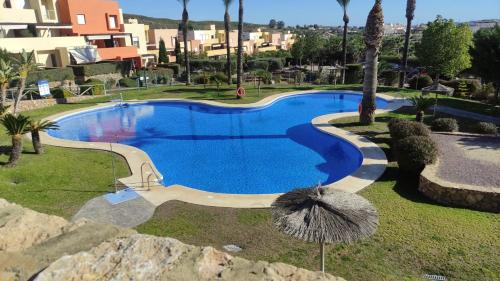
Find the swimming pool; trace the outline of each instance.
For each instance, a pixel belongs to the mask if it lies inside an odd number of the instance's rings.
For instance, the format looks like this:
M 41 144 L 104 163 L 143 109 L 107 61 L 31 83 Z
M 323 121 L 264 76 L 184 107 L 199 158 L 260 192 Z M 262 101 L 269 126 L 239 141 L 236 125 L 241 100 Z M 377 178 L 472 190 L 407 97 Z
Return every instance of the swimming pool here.
M 49 131 L 49 135 L 62 139 L 92 142 L 112 142 L 133 146 L 146 152 L 164 177 L 163 184 L 167 186 L 177 184 L 205 191 L 230 194 L 272 194 L 286 192 L 299 187 L 306 187 L 320 183 L 329 184 L 337 181 L 355 172 L 360 166 L 363 160 L 361 152 L 352 144 L 342 139 L 321 132 L 311 124 L 311 120 L 318 116 L 334 113 L 356 111 L 361 100 L 361 95 L 352 93 L 323 92 L 319 93 L 286 96 L 266 106 L 253 108 L 240 108 L 218 107 L 198 103 L 179 101 L 155 101 L 133 104 L 126 108 L 110 107 L 72 115 L 58 120 L 60 131 Z M 377 99 L 378 108 L 386 108 L 388 103 L 384 100 Z

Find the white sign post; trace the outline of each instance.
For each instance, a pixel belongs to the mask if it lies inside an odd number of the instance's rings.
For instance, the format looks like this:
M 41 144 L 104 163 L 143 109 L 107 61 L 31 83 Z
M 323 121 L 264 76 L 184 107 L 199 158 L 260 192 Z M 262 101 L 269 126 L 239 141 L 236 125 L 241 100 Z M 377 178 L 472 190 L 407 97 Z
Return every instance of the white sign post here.
M 49 81 L 47 80 L 39 80 L 37 84 L 38 84 L 39 93 L 41 97 L 45 97 L 50 96 L 51 93 L 50 92 Z

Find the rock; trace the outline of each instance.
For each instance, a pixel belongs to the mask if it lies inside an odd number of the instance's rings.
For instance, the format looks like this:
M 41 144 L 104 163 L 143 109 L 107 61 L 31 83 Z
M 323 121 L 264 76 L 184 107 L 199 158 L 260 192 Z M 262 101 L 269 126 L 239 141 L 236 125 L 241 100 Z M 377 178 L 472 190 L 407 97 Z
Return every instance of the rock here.
M 39 213 L 8 202 L 0 198 L 0 251 L 4 251 L 13 252 L 20 251 L 41 243 L 51 238 L 62 234 L 64 228 L 68 223 L 65 219 L 58 217 Z
M 231 245 L 227 245 L 223 246 L 223 249 L 226 251 L 235 253 L 243 251 L 242 250 L 242 248 L 236 245 L 229 244 Z
M 311 280 L 333 280 L 340 281 L 344 279 L 317 272 L 313 272 L 280 263 L 253 262 L 218 251 L 211 247 L 197 247 L 184 244 L 174 239 L 135 234 L 126 238 L 117 239 L 110 242 L 105 242 L 90 251 L 62 257 L 37 276 L 36 281 L 47 281 L 70 280 L 74 281 L 115 280 L 205 280 L 284 280 L 288 281 Z

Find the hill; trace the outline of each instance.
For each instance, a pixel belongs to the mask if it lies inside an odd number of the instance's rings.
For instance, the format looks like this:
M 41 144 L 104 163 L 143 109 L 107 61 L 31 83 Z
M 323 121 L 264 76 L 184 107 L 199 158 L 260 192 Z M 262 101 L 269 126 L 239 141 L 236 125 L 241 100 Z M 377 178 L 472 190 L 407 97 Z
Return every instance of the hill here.
M 138 19 L 139 23 L 150 25 L 150 27 L 158 29 L 163 28 L 178 28 L 180 20 L 171 19 L 165 18 L 157 18 L 140 15 L 130 14 L 124 14 L 125 21 L 131 18 Z M 224 21 L 219 21 L 211 20 L 209 21 L 190 21 L 190 27 L 196 30 L 209 29 L 210 25 L 216 25 L 216 29 L 224 29 Z M 267 28 L 267 24 L 261 24 L 245 23 L 244 27 L 246 31 L 247 30 L 254 30 L 258 28 L 262 28 L 263 29 Z M 237 29 L 238 23 L 232 21 L 231 26 L 233 30 Z

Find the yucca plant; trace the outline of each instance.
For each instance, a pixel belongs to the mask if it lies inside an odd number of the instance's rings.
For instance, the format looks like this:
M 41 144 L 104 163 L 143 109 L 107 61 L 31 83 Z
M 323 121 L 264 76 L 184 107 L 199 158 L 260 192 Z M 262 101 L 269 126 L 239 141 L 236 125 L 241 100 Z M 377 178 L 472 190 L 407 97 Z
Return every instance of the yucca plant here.
M 412 105 L 415 109 L 417 113 L 416 114 L 416 121 L 421 122 L 423 122 L 425 113 L 426 110 L 433 106 L 435 102 L 433 99 L 424 97 L 425 96 L 421 95 L 419 96 L 411 97 L 409 100 Z
M 56 122 L 48 121 L 42 121 L 38 120 L 40 121 L 32 121 L 30 124 L 29 129 L 31 133 L 33 147 L 36 154 L 43 154 L 44 152 L 43 146 L 40 137 L 40 132 L 41 132 L 49 130 L 56 130 L 60 129 Z
M 21 157 L 23 146 L 23 135 L 29 132 L 30 128 L 30 118 L 22 115 L 16 116 L 12 114 L 8 114 L 3 116 L 0 121 L 5 128 L 12 141 L 12 147 L 8 163 L 7 162 L 6 167 L 15 167 L 20 159 Z
M 0 106 L 4 107 L 6 106 L 7 90 L 9 86 L 10 82 L 17 78 L 18 78 L 18 76 L 13 66 L 12 66 L 10 61 L 6 61 L 2 59 L 0 59 L 0 83 L 1 97 Z
M 9 106 L 0 105 L 0 118 L 1 118 L 7 113 L 9 108 L 11 107 Z

